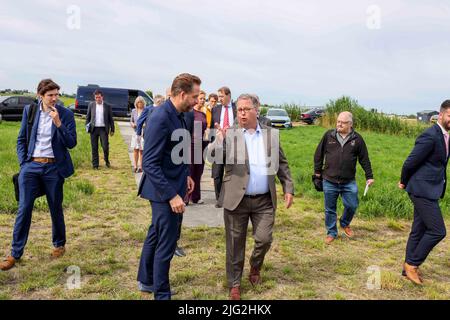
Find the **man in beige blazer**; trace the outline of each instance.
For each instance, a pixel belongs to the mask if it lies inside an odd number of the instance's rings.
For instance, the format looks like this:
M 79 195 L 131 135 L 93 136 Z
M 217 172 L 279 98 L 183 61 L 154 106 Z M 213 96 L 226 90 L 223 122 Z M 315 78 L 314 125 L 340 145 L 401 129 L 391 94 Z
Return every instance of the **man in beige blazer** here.
M 240 300 L 240 287 L 244 264 L 247 229 L 249 220 L 252 222 L 255 245 L 250 261 L 250 269 L 249 280 L 253 286 L 258 285 L 261 281 L 260 271 L 263 264 L 264 258 L 272 243 L 272 234 L 277 203 L 275 176 L 278 176 L 283 188 L 285 202 L 288 209 L 293 203 L 294 188 L 287 160 L 279 144 L 278 130 L 266 126 L 260 123 L 257 118 L 257 110 L 258 100 L 252 94 L 242 94 L 237 101 L 237 110 L 238 124 L 228 129 L 216 128 L 216 140 L 209 147 L 215 151 L 215 155 L 224 155 L 225 171 L 219 200 L 219 204 L 224 207 L 224 215 L 226 238 L 226 264 L 227 280 L 230 291 L 230 300 Z

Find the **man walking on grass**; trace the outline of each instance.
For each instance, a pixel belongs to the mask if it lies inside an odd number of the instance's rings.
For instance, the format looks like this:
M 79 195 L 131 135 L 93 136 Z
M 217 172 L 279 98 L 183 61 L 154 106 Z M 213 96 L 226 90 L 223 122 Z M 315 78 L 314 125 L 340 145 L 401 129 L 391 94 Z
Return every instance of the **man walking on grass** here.
M 45 193 L 50 211 L 52 223 L 53 250 L 50 257 L 57 258 L 65 254 L 66 233 L 62 202 L 63 202 L 63 181 L 74 173 L 74 169 L 68 149 L 73 149 L 77 145 L 76 127 L 73 113 L 68 109 L 56 104 L 58 100 L 60 87 L 50 79 L 44 79 L 39 84 L 37 90 L 39 98 L 39 105 L 29 105 L 25 107 L 17 143 L 17 153 L 20 166 L 19 183 L 19 208 L 14 227 L 11 255 L 7 257 L 5 261 L 0 264 L 0 270 L 10 270 L 24 253 L 24 249 L 27 242 L 32 218 L 32 212 L 35 199 Z M 28 119 L 32 118 L 34 112 L 34 120 L 29 127 Z
M 371 165 L 367 148 L 362 136 L 353 130 L 353 118 L 351 112 L 343 112 L 338 115 L 336 129 L 329 130 L 325 133 L 316 150 L 314 157 L 314 168 L 316 177 L 323 179 L 323 187 L 325 203 L 325 223 L 327 230 L 326 244 L 331 244 L 338 235 L 337 224 L 337 214 L 336 210 L 338 197 L 341 196 L 343 201 L 344 209 L 343 215 L 340 219 L 340 224 L 343 229 L 345 235 L 351 239 L 354 235 L 353 231 L 350 227 L 351 223 L 358 206 L 358 188 L 355 180 L 356 166 L 358 160 L 365 172 L 366 178 L 366 184 L 370 186 L 374 183 Z
M 409 280 L 418 285 L 423 285 L 423 280 L 418 270 L 434 247 L 447 236 L 445 225 L 438 201 L 444 197 L 446 186 L 446 169 L 449 157 L 450 104 L 450 99 L 442 103 L 437 123 L 428 129 L 417 138 L 414 148 L 404 163 L 398 188 L 406 190 L 414 206 L 414 219 L 406 248 L 406 254 L 403 273 Z
M 175 151 L 180 142 L 172 140 L 173 133 L 183 133 L 182 141 L 187 144 L 189 136 L 185 119 L 185 113 L 190 111 L 197 104 L 201 81 L 198 77 L 188 74 L 181 74 L 174 79 L 171 89 L 171 97 L 160 106 L 156 108 L 148 119 L 152 124 L 146 126 L 144 137 L 145 142 L 143 158 L 143 174 L 139 188 L 139 194 L 150 201 L 152 210 L 152 222 L 143 246 L 137 279 L 140 292 L 153 292 L 156 300 L 169 300 L 173 294 L 170 289 L 169 276 L 170 264 L 175 251 L 179 234 L 180 221 L 185 210 L 184 198 L 186 193 L 190 194 L 195 186 L 189 175 L 188 163 L 180 162 L 172 156 L 180 154 Z M 190 142 L 185 149 L 190 150 Z M 183 158 L 187 155 L 183 154 Z

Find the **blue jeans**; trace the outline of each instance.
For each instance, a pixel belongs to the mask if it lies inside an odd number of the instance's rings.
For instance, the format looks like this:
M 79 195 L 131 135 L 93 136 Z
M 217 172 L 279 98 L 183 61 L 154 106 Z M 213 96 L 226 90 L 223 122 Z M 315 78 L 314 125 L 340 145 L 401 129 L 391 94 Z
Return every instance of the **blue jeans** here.
M 327 230 L 327 234 L 335 238 L 338 236 L 337 223 L 337 215 L 336 210 L 338 197 L 341 195 L 344 207 L 344 211 L 342 216 L 340 219 L 340 223 L 341 227 L 345 227 L 349 226 L 352 220 L 358 206 L 358 188 L 355 180 L 344 184 L 333 183 L 324 179 L 323 182 L 323 187 L 325 203 L 325 223 Z

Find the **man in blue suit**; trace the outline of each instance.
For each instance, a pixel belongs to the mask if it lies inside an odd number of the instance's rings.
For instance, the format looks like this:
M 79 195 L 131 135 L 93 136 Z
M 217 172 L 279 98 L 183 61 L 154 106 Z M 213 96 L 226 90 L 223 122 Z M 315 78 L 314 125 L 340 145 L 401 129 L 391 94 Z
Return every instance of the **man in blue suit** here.
M 63 181 L 74 173 L 74 169 L 68 149 L 73 149 L 77 145 L 76 127 L 73 113 L 70 110 L 56 104 L 58 100 L 60 87 L 50 79 L 44 79 L 39 84 L 37 89 L 39 102 L 31 130 L 28 134 L 28 118 L 31 106 L 26 106 L 23 113 L 22 123 L 17 142 L 17 153 L 20 165 L 19 184 L 19 207 L 14 228 L 11 254 L 4 262 L 0 263 L 0 270 L 6 270 L 11 269 L 23 254 L 30 228 L 34 203 L 37 196 L 43 191 L 46 196 L 51 215 L 52 222 L 53 250 L 51 256 L 56 259 L 65 253 L 66 234 L 62 203 L 63 199 Z M 27 137 L 30 136 L 28 144 Z
M 446 169 L 449 157 L 450 104 L 450 99 L 442 103 L 437 124 L 429 128 L 417 138 L 414 148 L 404 163 L 398 188 L 406 189 L 414 206 L 414 219 L 410 235 L 407 244 L 403 275 L 414 283 L 420 285 L 424 284 L 418 269 L 425 260 L 434 247 L 446 236 L 446 228 L 438 202 L 439 198 L 443 198 L 446 187 Z
M 171 299 L 169 276 L 170 263 L 175 251 L 177 241 L 179 222 L 185 210 L 184 196 L 192 192 L 194 185 L 193 181 L 189 176 L 188 161 L 178 161 L 177 157 L 181 156 L 185 160 L 190 158 L 183 151 L 189 152 L 189 134 L 186 129 L 186 123 L 184 119 L 184 113 L 190 111 L 197 103 L 201 81 L 198 77 L 188 74 L 180 74 L 174 79 L 171 89 L 171 98 L 155 109 L 147 121 L 153 122 L 146 128 L 144 136 L 145 142 L 143 158 L 143 174 L 139 188 L 140 197 L 150 200 L 152 211 L 152 222 L 143 246 L 137 278 L 140 290 L 144 292 L 153 292 L 156 300 L 166 300 Z M 173 141 L 172 134 L 181 132 L 181 139 L 185 146 L 181 153 L 177 151 L 181 141 Z

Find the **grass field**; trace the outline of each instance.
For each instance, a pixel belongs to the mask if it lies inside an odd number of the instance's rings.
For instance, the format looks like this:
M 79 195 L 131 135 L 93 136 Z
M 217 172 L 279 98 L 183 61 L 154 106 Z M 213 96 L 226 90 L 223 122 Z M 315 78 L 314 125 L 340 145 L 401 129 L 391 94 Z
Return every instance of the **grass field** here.
M 282 131 L 282 142 L 295 178 L 297 193 L 293 207 L 288 211 L 280 204 L 277 214 L 273 246 L 267 256 L 262 274 L 263 285 L 253 289 L 245 278 L 248 273 L 248 258 L 245 267 L 243 284 L 243 299 L 450 299 L 450 244 L 447 238 L 437 246 L 422 268 L 426 285 L 421 289 L 400 277 L 405 244 L 411 221 L 402 217 L 409 217 L 411 209 L 404 194 L 395 189 L 402 161 L 412 146 L 413 140 L 374 134 L 364 134 L 371 154 L 376 182 L 367 200 L 361 198 L 361 211 L 354 219 L 355 239 L 340 238 L 330 246 L 323 245 L 324 231 L 322 195 L 313 191 L 310 179 L 312 172 L 312 154 L 325 129 L 311 126 Z M 88 139 L 78 122 L 79 144 L 72 153 L 76 166 L 76 174 L 65 182 L 65 212 L 68 239 L 66 256 L 54 261 L 49 258 L 51 247 L 51 222 L 45 200 L 40 203 L 34 213 L 30 237 L 23 260 L 9 272 L 0 272 L 0 299 L 153 299 L 147 295 L 141 295 L 136 289 L 136 274 L 140 252 L 150 221 L 149 203 L 136 197 L 136 187 L 127 152 L 127 147 L 118 133 L 111 140 L 111 156 L 113 168 L 108 170 L 103 167 L 97 172 L 91 171 Z M 172 262 L 171 284 L 178 293 L 173 299 L 226 299 L 225 276 L 225 242 L 223 228 L 183 228 L 181 244 L 189 255 L 183 258 L 175 257 Z M 0 202 L 2 213 L 13 213 L 15 202 L 10 200 L 13 189 L 8 177 L 17 170 L 15 155 L 15 139 L 18 128 L 17 124 L 3 122 L 0 126 L 0 167 L 2 195 Z M 8 254 L 15 215 L 11 214 L 0 214 L 0 254 Z M 65 287 L 71 265 L 81 269 L 81 289 L 71 290 Z M 366 286 L 372 270 L 379 270 L 381 283 L 379 289 L 371 290 Z M 252 246 L 250 229 L 247 246 L 247 259 Z M 398 213 L 391 204 L 394 200 L 400 202 Z M 377 203 L 381 198 L 391 202 Z M 443 208 L 448 208 L 445 198 Z

